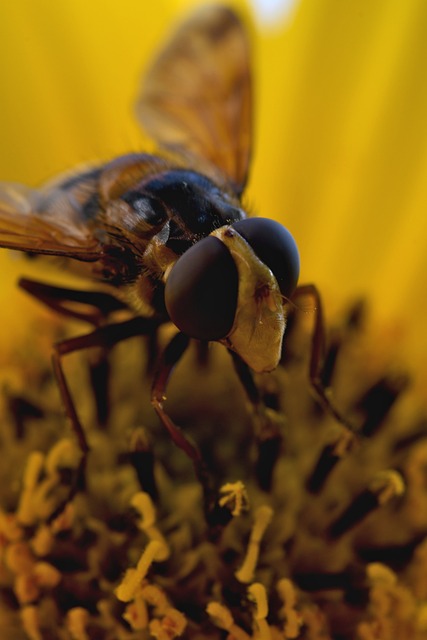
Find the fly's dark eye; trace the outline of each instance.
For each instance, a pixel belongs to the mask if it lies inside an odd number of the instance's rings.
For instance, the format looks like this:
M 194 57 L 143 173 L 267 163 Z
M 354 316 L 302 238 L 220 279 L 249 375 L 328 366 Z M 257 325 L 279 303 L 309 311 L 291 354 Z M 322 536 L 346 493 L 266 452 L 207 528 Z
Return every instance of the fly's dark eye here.
M 238 288 L 238 277 L 237 268 L 229 251 L 221 241 L 214 237 L 206 237 L 187 250 L 178 260 L 170 272 L 165 288 L 165 302 L 170 318 L 179 329 L 188 336 L 203 340 L 218 340 L 226 336 L 232 328 L 236 311 Z
M 246 240 L 260 260 L 271 270 L 277 281 L 281 292 L 285 297 L 289 298 L 295 290 L 298 281 L 300 264 L 298 251 L 295 241 L 289 231 L 278 222 L 265 218 L 249 218 L 233 223 L 232 227 Z

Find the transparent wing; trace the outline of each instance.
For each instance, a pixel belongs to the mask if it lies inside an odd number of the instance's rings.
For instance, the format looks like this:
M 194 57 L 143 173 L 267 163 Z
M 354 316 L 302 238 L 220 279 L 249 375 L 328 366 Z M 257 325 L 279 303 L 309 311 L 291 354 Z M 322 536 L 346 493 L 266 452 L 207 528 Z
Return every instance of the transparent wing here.
M 159 143 L 186 156 L 191 155 L 207 174 L 221 174 L 240 196 L 246 182 L 251 148 L 251 85 L 248 37 L 241 22 L 234 12 L 225 7 L 209 6 L 201 9 L 180 28 L 150 68 L 143 83 L 141 94 L 136 106 L 138 118 L 147 132 Z
M 82 209 L 74 190 L 63 189 L 59 186 L 40 191 L 34 190 L 19 184 L 0 183 L 0 246 L 13 249 L 40 254 L 62 255 L 81 260 L 94 261 L 99 259 L 101 247 L 82 217 Z

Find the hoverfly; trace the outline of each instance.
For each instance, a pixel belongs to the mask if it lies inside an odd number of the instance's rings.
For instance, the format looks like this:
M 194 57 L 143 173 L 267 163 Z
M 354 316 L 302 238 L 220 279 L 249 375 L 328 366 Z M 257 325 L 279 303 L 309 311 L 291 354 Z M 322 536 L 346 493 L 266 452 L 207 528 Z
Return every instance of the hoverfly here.
M 264 218 L 248 218 L 240 201 L 247 179 L 251 148 L 251 80 L 248 37 L 242 23 L 231 9 L 216 6 L 199 9 L 177 32 L 155 60 L 144 79 L 136 110 L 141 124 L 161 148 L 158 156 L 137 152 L 59 179 L 39 190 L 4 184 L 0 187 L 0 246 L 34 254 L 65 257 L 68 268 L 82 270 L 90 278 L 109 285 L 112 293 L 62 289 L 23 279 L 22 286 L 49 306 L 64 313 L 91 321 L 95 328 L 89 335 L 70 339 L 55 346 L 54 366 L 67 412 L 72 421 L 83 452 L 89 449 L 61 366 L 64 354 L 93 346 L 110 346 L 132 335 L 152 333 L 163 322 L 172 321 L 179 331 L 161 358 L 153 385 L 152 400 L 155 409 L 174 440 L 198 464 L 198 451 L 175 426 L 162 407 L 169 375 L 191 339 L 221 342 L 245 366 L 256 372 L 272 371 L 278 365 L 286 322 L 286 304 L 296 288 L 299 272 L 298 250 L 292 236 L 280 223 Z M 121 306 L 133 309 L 134 318 L 112 325 L 104 320 Z M 87 313 L 72 311 L 73 303 L 87 306 Z

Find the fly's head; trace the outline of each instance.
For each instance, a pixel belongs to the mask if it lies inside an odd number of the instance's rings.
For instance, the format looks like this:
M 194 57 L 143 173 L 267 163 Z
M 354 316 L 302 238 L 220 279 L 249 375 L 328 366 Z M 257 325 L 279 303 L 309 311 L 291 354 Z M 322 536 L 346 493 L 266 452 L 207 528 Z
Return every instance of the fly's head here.
M 180 257 L 166 275 L 165 296 L 166 307 L 171 319 L 180 330 L 191 337 L 202 340 L 219 341 L 234 351 L 256 372 L 265 372 L 274 369 L 279 362 L 286 320 L 284 303 L 290 298 L 296 287 L 299 273 L 299 256 L 295 242 L 290 233 L 279 223 L 265 218 L 247 218 L 219 228 L 195 244 Z

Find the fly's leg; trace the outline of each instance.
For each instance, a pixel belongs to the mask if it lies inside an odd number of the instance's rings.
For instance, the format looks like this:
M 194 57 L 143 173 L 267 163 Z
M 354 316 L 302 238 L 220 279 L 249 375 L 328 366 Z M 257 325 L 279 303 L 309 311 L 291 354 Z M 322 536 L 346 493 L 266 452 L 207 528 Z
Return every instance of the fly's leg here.
M 19 280 L 20 287 L 39 301 L 49 308 L 64 316 L 69 317 L 86 322 L 97 328 L 106 324 L 113 313 L 127 309 L 125 304 L 107 292 L 97 291 L 77 290 L 63 287 L 59 287 L 25 278 Z M 106 426 L 110 410 L 108 389 L 110 374 L 110 368 L 107 349 L 98 349 L 96 353 L 91 353 L 90 364 L 90 376 L 97 414 L 97 421 L 100 426 Z
M 151 398 L 151 403 L 161 422 L 166 429 L 175 445 L 179 447 L 189 458 L 192 462 L 198 479 L 201 484 L 204 494 L 206 512 L 208 513 L 213 506 L 213 496 L 208 473 L 206 467 L 199 450 L 195 443 L 191 441 L 173 421 L 163 408 L 163 404 L 166 399 L 166 391 L 169 380 L 174 368 L 185 352 L 190 342 L 190 338 L 181 333 L 179 333 L 174 336 L 165 349 L 159 360 L 152 387 Z
M 81 423 L 63 368 L 63 357 L 69 354 L 95 347 L 109 349 L 118 343 L 132 337 L 148 334 L 158 326 L 158 321 L 140 317 L 136 317 L 126 321 L 97 328 L 91 333 L 65 340 L 54 345 L 54 351 L 52 356 L 53 368 L 58 384 L 66 415 L 69 419 L 77 440 L 82 455 L 75 481 L 66 500 L 60 506 L 50 518 L 56 517 L 81 487 L 83 481 L 86 462 L 89 447 L 85 432 Z
M 62 360 L 65 355 L 95 347 L 109 349 L 118 343 L 129 338 L 146 334 L 158 327 L 158 321 L 140 317 L 136 317 L 129 320 L 97 328 L 91 333 L 67 339 L 54 345 L 54 350 L 52 358 L 54 371 L 59 387 L 66 413 L 70 420 L 83 454 L 87 453 L 89 448 L 85 434 L 76 410 L 69 386 L 63 368 Z
M 315 312 L 314 325 L 311 340 L 311 347 L 309 367 L 309 374 L 310 382 L 316 397 L 321 406 L 340 423 L 354 435 L 357 435 L 358 431 L 352 423 L 346 418 L 342 414 L 335 406 L 332 401 L 330 395 L 330 390 L 324 386 L 322 379 L 323 369 L 325 364 L 326 348 L 326 336 L 324 320 L 321 297 L 319 292 L 314 284 L 299 286 L 292 297 L 294 303 L 298 297 L 304 297 L 309 296 L 314 300 Z
M 266 406 L 263 398 L 255 382 L 252 372 L 246 363 L 235 353 L 230 351 L 233 361 L 235 369 L 254 411 L 257 443 L 258 448 L 255 472 L 260 488 L 266 491 L 271 489 L 272 482 L 275 465 L 280 455 L 284 422 L 284 418 L 276 411 Z
M 96 327 L 103 325 L 112 313 L 116 311 L 123 310 L 129 308 L 125 304 L 107 292 L 69 289 L 70 288 L 60 287 L 25 278 L 21 278 L 18 283 L 21 288 L 46 306 L 62 315 L 84 321 L 89 323 Z

